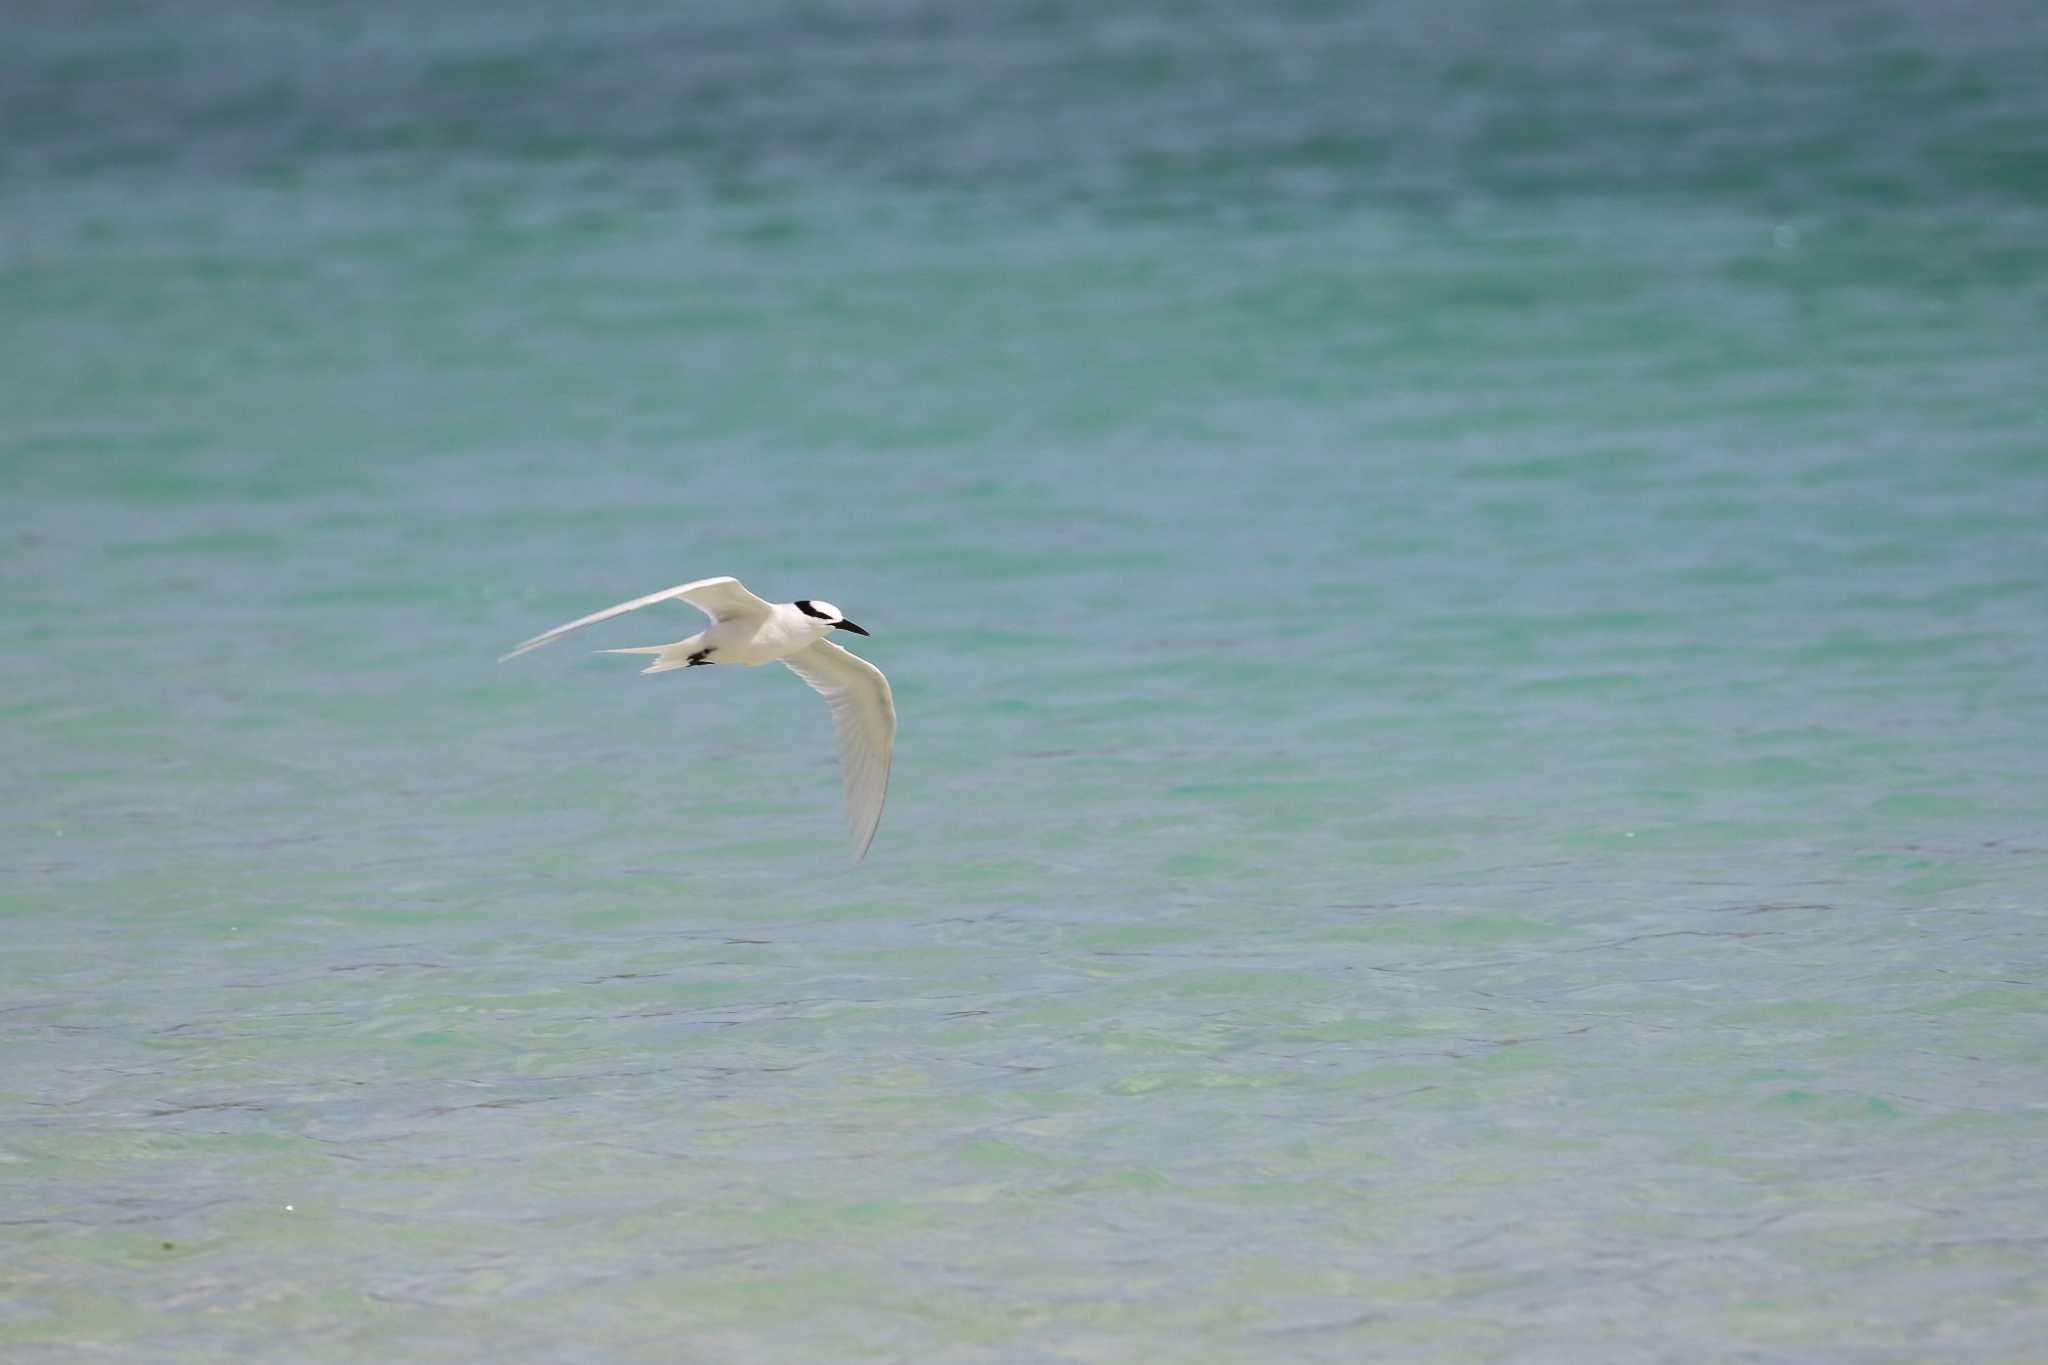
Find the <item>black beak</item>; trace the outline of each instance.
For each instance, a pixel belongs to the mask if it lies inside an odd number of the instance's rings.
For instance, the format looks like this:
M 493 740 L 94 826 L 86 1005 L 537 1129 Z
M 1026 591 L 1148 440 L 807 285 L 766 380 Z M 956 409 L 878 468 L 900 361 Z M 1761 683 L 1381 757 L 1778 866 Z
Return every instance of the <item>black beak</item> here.
M 842 620 L 835 623 L 833 628 L 845 630 L 864 636 L 869 636 L 870 632 L 850 621 Z

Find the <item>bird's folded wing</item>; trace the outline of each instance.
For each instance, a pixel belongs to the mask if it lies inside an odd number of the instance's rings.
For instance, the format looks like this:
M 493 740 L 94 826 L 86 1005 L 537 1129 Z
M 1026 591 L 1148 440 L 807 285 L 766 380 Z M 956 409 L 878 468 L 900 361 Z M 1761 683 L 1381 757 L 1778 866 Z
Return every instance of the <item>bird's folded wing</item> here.
M 846 797 L 848 826 L 856 864 L 865 854 L 877 829 L 885 800 L 896 728 L 892 693 L 887 679 L 876 666 L 828 641 L 821 640 L 781 660 L 826 700 L 831 711 Z
M 704 611 L 714 622 L 753 616 L 765 616 L 771 609 L 770 605 L 744 588 L 736 578 L 724 576 L 697 580 L 621 603 L 552 629 L 524 642 L 500 658 L 503 662 L 547 643 L 573 630 L 666 600 L 682 599 Z

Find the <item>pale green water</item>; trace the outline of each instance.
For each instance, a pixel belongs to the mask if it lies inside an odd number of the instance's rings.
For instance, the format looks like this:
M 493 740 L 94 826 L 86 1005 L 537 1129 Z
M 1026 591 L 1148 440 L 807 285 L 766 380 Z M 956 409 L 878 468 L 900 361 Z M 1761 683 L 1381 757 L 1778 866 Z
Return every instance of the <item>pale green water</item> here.
M 2018 1361 L 2048 1335 L 2044 911 L 2048 893 L 2048 158 L 2048 34 L 2032 6 L 1524 6 L 809 6 L 315 8 L 33 9 L 0 49 L 0 464 L 5 496 L 0 777 L 0 1355 L 9 1360 Z M 631 593 L 725 571 L 771 597 L 827 596 L 868 627 L 903 714 L 893 799 L 870 862 L 845 869 L 823 708 L 780 670 L 646 678 L 582 648 L 673 639 L 697 627 L 681 608 L 498 668 L 512 641 Z

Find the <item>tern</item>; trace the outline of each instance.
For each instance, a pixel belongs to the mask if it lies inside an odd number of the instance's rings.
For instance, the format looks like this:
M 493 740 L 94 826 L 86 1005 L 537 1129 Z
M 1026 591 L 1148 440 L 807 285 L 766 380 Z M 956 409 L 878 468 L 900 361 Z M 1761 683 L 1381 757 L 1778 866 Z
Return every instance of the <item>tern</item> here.
M 686 601 L 706 614 L 713 622 L 706 630 L 673 644 L 604 650 L 600 652 L 656 656 L 644 674 L 721 664 L 761 665 L 780 661 L 824 698 L 831 712 L 846 801 L 846 814 L 855 864 L 865 856 L 882 816 L 897 722 L 890 685 L 880 669 L 825 638 L 837 629 L 868 636 L 831 603 L 811 598 L 776 605 L 757 597 L 732 576 L 700 579 L 623 602 L 534 636 L 499 658 L 501 663 L 585 626 L 671 599 Z

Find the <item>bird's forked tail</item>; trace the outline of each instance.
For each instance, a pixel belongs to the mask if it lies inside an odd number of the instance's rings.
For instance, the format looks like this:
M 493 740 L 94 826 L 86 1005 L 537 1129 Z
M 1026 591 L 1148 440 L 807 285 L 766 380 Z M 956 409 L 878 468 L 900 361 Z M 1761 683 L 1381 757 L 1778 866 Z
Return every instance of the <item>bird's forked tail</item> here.
M 704 661 L 703 656 L 706 652 L 698 645 L 698 636 L 691 639 L 668 645 L 606 649 L 599 653 L 655 655 L 655 661 L 640 671 L 644 674 L 654 674 L 688 667 Z

